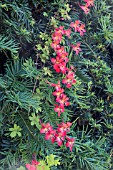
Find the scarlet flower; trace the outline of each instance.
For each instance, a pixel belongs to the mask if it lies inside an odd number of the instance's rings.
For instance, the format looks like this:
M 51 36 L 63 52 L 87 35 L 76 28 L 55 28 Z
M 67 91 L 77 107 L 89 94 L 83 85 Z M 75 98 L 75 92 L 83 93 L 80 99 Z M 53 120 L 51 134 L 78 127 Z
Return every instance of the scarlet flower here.
M 57 32 L 63 34 L 64 34 L 64 29 L 63 31 L 64 27 L 65 26 L 60 26 L 57 28 L 55 28 L 55 32 Z
M 56 130 L 52 130 L 48 131 L 45 135 L 45 139 L 47 140 L 51 140 L 52 144 L 53 143 L 55 142 L 55 138 Z
M 58 90 L 53 92 L 52 94 L 55 96 L 60 96 L 64 91 L 64 89 L 63 88 L 59 88 Z
M 89 7 L 88 9 L 89 5 L 87 3 L 85 6 L 81 6 L 79 5 L 81 9 L 86 13 L 84 14 L 88 14 L 90 11 Z
M 60 90 L 58 89 L 62 87 L 60 85 L 60 81 L 59 79 L 58 84 L 56 84 L 52 83 L 51 86 L 55 87 L 56 91 Z
M 72 147 L 73 149 L 75 139 L 73 138 L 66 137 L 67 141 L 66 143 L 66 147 L 69 147 L 71 152 L 72 152 Z
M 63 131 L 68 132 L 70 131 L 70 126 L 73 124 L 70 122 L 66 122 L 68 123 L 61 122 L 63 123 L 59 124 L 58 125 L 57 131 L 60 132 L 65 132 Z
M 75 29 L 75 32 L 77 32 L 80 24 L 80 21 L 78 20 L 74 21 L 76 22 L 71 22 L 70 26 Z
M 75 82 L 76 84 L 76 79 L 74 79 L 75 75 L 73 71 L 72 70 L 73 68 L 71 66 L 70 70 L 69 68 L 66 76 L 65 79 L 62 80 L 62 83 L 67 85 L 65 86 L 68 88 L 70 88 Z
M 57 56 L 56 58 L 51 58 L 51 62 L 54 64 L 53 67 L 56 72 L 59 73 L 61 72 L 60 66 L 63 61 L 63 59 Z
M 79 31 L 81 36 L 82 36 L 85 34 L 83 33 L 87 31 L 84 29 L 85 25 L 83 24 L 81 24 L 78 29 L 78 31 Z
M 68 56 L 68 53 L 64 51 L 65 52 L 63 52 L 60 54 L 57 55 L 66 61 L 64 62 L 68 62 L 68 61 L 66 57 Z
M 62 40 L 62 34 L 58 32 L 54 32 L 52 35 L 52 39 L 55 41 L 58 41 L 60 43 Z
M 41 162 L 37 162 L 37 160 L 32 160 L 32 165 L 39 165 L 40 163 Z
M 69 38 L 71 33 L 71 29 L 66 29 L 68 30 L 64 30 L 64 34 Z
M 54 111 L 58 113 L 58 116 L 60 116 L 62 112 L 63 114 L 64 110 L 64 105 L 59 105 L 55 104 L 54 107 L 55 105 Z
M 29 170 L 37 170 L 36 166 L 40 164 L 40 162 L 35 161 L 37 160 L 32 160 L 32 164 L 26 164 L 26 168 Z
M 47 132 L 52 130 L 52 125 L 51 127 L 50 123 L 46 123 L 48 124 L 41 124 L 42 126 L 41 130 L 40 128 L 40 133 L 47 133 Z
M 51 62 L 54 64 L 60 64 L 63 60 L 64 59 L 60 58 L 58 56 L 55 58 L 51 58 Z
M 63 62 L 59 64 L 60 72 L 61 70 L 62 74 L 66 74 L 67 69 L 66 64 L 67 63 Z
M 69 79 L 63 79 L 62 82 L 64 85 L 65 83 L 67 88 L 71 88 L 72 85 L 76 83 L 76 79 L 71 80 Z
M 62 52 L 66 51 L 65 50 L 63 46 L 59 46 L 59 49 L 58 47 L 56 51 L 58 56 L 61 56 L 59 55 L 63 53 Z
M 69 98 L 64 94 L 61 94 L 60 97 L 58 97 L 56 98 L 56 102 L 60 103 L 61 106 L 65 106 L 63 105 L 68 106 L 70 105 L 70 102 L 68 102 Z
M 88 6 L 91 7 L 89 6 L 94 6 L 94 0 L 85 0 L 83 1 L 87 3 L 87 7 Z
M 59 42 L 60 41 L 53 41 L 51 45 L 51 46 L 55 51 L 60 47 Z
M 59 64 L 54 64 L 53 66 L 54 70 L 58 73 L 62 72 L 61 71 L 59 67 Z
M 56 53 L 58 58 L 61 59 L 67 63 L 68 61 L 68 57 L 67 59 L 68 54 L 65 50 L 63 46 L 61 47 L 60 47 L 56 49 Z
M 60 147 L 62 145 L 66 135 L 66 132 L 58 132 L 60 133 L 56 133 L 55 137 L 58 144 Z
M 81 43 L 79 42 L 75 45 L 71 45 L 72 48 L 76 53 L 77 56 L 79 52 L 82 51 L 80 47 Z
M 35 165 L 27 164 L 26 163 L 26 168 L 29 170 L 37 170 L 36 166 Z

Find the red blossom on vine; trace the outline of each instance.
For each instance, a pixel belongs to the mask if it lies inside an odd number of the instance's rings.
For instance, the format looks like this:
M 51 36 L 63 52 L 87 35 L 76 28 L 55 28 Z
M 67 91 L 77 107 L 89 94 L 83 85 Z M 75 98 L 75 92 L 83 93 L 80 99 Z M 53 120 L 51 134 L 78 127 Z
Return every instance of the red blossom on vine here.
M 46 123 L 48 124 L 41 124 L 42 126 L 41 130 L 40 128 L 40 133 L 47 133 L 47 132 L 52 130 L 52 128 L 50 124 L 51 123 Z
M 94 6 L 94 0 L 84 0 L 85 3 L 86 1 L 86 3 L 89 7 Z
M 60 133 L 56 133 L 55 138 L 57 139 L 55 139 L 57 142 L 58 146 L 61 146 L 62 145 L 64 140 L 65 140 L 66 132 L 58 132 Z
M 70 25 L 70 27 L 74 28 L 75 32 L 77 32 L 80 24 L 80 20 L 76 20 L 75 22 L 71 22 Z
M 81 36 L 83 36 L 86 31 L 84 28 L 85 28 L 85 24 L 81 24 L 78 29 L 78 31 L 79 31 Z
M 53 95 L 58 97 L 59 96 L 64 92 L 64 89 L 62 88 L 60 88 L 56 91 L 55 91 L 52 93 Z
M 89 7 L 88 9 L 89 6 L 86 2 L 86 5 L 84 6 L 79 5 L 81 9 L 85 12 L 86 16 L 90 11 Z
M 60 26 L 57 28 L 55 28 L 55 32 L 60 33 L 63 35 L 64 33 L 64 26 Z
M 58 32 L 54 32 L 52 35 L 52 39 L 55 41 L 57 41 L 58 45 L 62 40 L 62 34 Z
M 29 170 L 37 170 L 37 165 L 39 165 L 41 163 L 36 161 L 37 160 L 32 160 L 32 164 L 26 164 L 26 168 Z
M 71 45 L 72 48 L 76 53 L 77 56 L 81 50 L 82 51 L 80 47 L 81 43 L 79 42 L 75 45 Z
M 68 123 L 61 122 L 63 123 L 59 124 L 58 125 L 57 131 L 60 132 L 64 132 L 65 130 L 66 133 L 70 131 L 70 126 L 73 124 L 70 122 L 66 122 Z
M 68 30 L 64 30 L 64 34 L 69 38 L 70 38 L 71 30 L 72 29 L 66 29 Z
M 57 102 L 62 106 L 69 106 L 70 104 L 70 102 L 68 102 L 69 98 L 64 94 L 62 94 L 56 98 L 56 102 Z
M 58 116 L 60 116 L 62 112 L 63 114 L 64 110 L 64 106 L 63 105 L 59 105 L 55 104 L 54 107 L 55 105 L 54 110 L 54 111 L 58 113 Z
M 75 139 L 74 138 L 70 138 L 67 136 L 66 135 L 67 142 L 66 143 L 66 147 L 69 147 L 71 152 L 72 152 L 72 147 L 73 149 Z
M 56 91 L 60 90 L 58 89 L 61 88 L 60 81 L 59 79 L 58 84 L 56 84 L 52 83 L 51 86 L 55 87 Z
M 66 76 L 62 81 L 63 84 L 67 84 L 66 85 L 67 88 L 71 88 L 72 85 L 76 83 L 75 75 L 73 71 L 72 70 L 73 68 L 71 66 L 71 68 L 67 70 L 67 72 Z
M 51 129 L 51 130 L 46 133 L 45 136 L 45 140 L 51 140 L 52 143 L 56 142 L 55 141 L 56 130 Z

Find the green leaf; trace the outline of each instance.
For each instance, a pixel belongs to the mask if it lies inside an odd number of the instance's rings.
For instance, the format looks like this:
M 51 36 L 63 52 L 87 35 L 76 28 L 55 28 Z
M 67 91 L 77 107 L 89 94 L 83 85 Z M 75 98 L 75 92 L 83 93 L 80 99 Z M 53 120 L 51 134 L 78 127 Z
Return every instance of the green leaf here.
M 16 169 L 18 170 L 26 170 L 25 167 L 21 166 L 18 168 Z
M 46 156 L 46 158 L 47 162 L 50 167 L 56 165 L 54 166 L 60 165 L 59 159 L 56 159 L 55 161 L 55 155 L 51 154 L 48 156 Z
M 14 137 L 15 137 L 17 133 L 14 131 L 13 132 L 12 131 L 10 135 L 12 139 Z
M 60 164 L 59 160 L 54 160 L 54 164 L 55 166 L 60 165 Z
M 47 17 L 48 17 L 48 14 L 45 12 L 43 12 L 43 15 Z
M 35 116 L 35 113 L 32 113 L 32 116 L 29 116 L 29 120 L 31 120 L 31 124 L 32 126 L 36 125 L 36 126 L 39 130 L 41 127 L 41 125 L 39 123 L 39 118 L 36 114 Z
M 9 128 L 9 131 L 12 131 L 10 135 L 13 139 L 14 136 L 15 138 L 17 134 L 20 138 L 21 136 L 21 132 L 19 131 L 23 130 L 16 124 L 14 124 L 14 128 Z

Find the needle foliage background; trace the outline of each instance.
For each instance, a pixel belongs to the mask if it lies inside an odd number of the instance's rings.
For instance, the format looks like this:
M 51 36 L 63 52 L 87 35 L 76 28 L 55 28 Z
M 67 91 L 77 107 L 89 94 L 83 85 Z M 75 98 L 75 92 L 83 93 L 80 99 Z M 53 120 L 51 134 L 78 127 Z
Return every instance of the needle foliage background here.
M 0 170 L 25 170 L 25 163 L 30 162 L 34 157 L 38 160 L 45 160 L 47 155 L 54 154 L 60 161 L 60 165 L 56 166 L 51 166 L 51 170 L 112 170 L 113 168 L 113 11 L 113 0 L 95 0 L 94 7 L 92 7 L 90 13 L 87 15 L 80 9 L 77 3 L 83 3 L 83 1 L 63 0 L 39 0 L 41 1 L 33 0 L 30 1 L 26 0 L 4 0 L 0 2 Z M 53 108 L 54 102 L 54 98 L 52 95 L 53 90 L 46 82 L 48 81 L 57 83 L 61 77 L 53 71 L 50 59 L 54 54 L 50 45 L 52 41 L 51 34 L 54 29 L 53 26 L 63 26 L 68 27 L 70 22 L 78 19 L 85 23 L 87 31 L 84 37 L 73 34 L 73 38 L 70 38 L 70 42 L 66 41 L 65 45 L 68 52 L 70 51 L 69 43 L 80 42 L 82 51 L 78 56 L 70 54 L 70 65 L 73 64 L 76 69 L 76 84 L 70 89 L 66 91 L 70 100 L 71 104 L 65 112 L 65 113 L 58 117 Z M 56 127 L 56 122 L 67 121 L 72 121 L 72 126 L 70 135 L 76 138 L 73 151 L 71 153 L 66 147 L 59 147 L 49 141 L 45 141 L 44 136 L 40 132 L 40 120 L 45 123 L 50 122 L 52 126 Z M 64 17 L 64 21 L 60 19 Z

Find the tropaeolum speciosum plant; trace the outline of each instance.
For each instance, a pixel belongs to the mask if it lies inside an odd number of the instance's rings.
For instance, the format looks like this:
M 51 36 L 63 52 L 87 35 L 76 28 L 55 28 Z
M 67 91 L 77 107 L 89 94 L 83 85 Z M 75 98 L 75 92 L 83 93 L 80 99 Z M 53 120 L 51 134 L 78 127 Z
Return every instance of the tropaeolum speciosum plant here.
M 79 20 L 74 21 L 76 22 L 71 22 L 70 24 L 70 28 L 66 29 L 65 30 L 64 26 L 60 26 L 54 29 L 54 31 L 52 35 L 52 42 L 51 46 L 54 50 L 56 54 L 56 56 L 55 58 L 51 58 L 51 62 L 53 65 L 53 67 L 57 74 L 58 73 L 63 74 L 63 78 L 64 77 L 60 83 L 60 80 L 58 80 L 58 84 L 52 83 L 47 81 L 47 83 L 51 86 L 55 88 L 55 90 L 52 94 L 54 97 L 55 95 L 55 100 L 56 104 L 54 104 L 54 111 L 58 113 L 58 117 L 59 116 L 65 111 L 65 107 L 70 105 L 69 99 L 65 93 L 65 91 L 62 87 L 61 83 L 64 84 L 66 87 L 67 88 L 71 88 L 73 84 L 77 83 L 76 82 L 75 75 L 75 68 L 71 65 L 68 69 L 67 64 L 69 61 L 68 55 L 69 57 L 69 55 L 65 48 L 62 44 L 63 36 L 67 36 L 69 39 L 73 30 L 76 32 L 80 33 L 80 36 L 84 36 L 85 32 L 86 32 L 85 28 L 85 24 L 84 24 Z M 68 137 L 67 133 L 70 132 L 70 128 L 72 124 L 71 122 L 67 122 L 67 123 L 62 122 L 61 124 L 57 124 L 57 129 L 53 129 L 53 127 L 49 123 L 43 124 L 45 123 L 41 123 L 41 127 L 40 132 L 41 134 L 45 134 L 45 140 L 51 140 L 52 143 L 57 142 L 58 146 L 62 146 L 64 143 L 66 147 L 69 147 L 70 151 L 72 151 L 74 144 L 75 139 L 73 138 Z M 79 3 L 79 7 L 86 13 L 84 14 L 88 14 L 90 11 L 89 7 L 93 6 L 94 4 L 94 0 L 84 0 L 85 4 L 86 5 L 80 5 Z M 77 44 L 70 44 L 70 46 L 72 49 L 76 54 L 77 55 L 82 51 L 80 45 L 81 47 L 81 43 L 79 42 L 75 43 Z M 31 165 L 27 164 L 26 168 L 29 170 L 36 170 L 35 166 L 39 164 L 39 162 L 33 162 L 33 164 Z
M 51 58 L 51 61 L 53 65 L 53 67 L 57 74 L 58 73 L 63 74 L 63 77 L 66 77 L 62 79 L 62 84 L 66 84 L 64 85 L 68 88 L 71 88 L 72 85 L 76 83 L 75 74 L 74 72 L 75 68 L 71 65 L 69 69 L 67 66 L 68 61 L 69 63 L 69 59 L 68 57 L 69 55 L 65 48 L 62 44 L 63 36 L 67 36 L 69 39 L 73 30 L 80 33 L 80 36 L 84 36 L 85 31 L 86 32 L 85 28 L 85 24 L 84 24 L 79 20 L 74 21 L 76 22 L 71 22 L 70 24 L 70 28 L 66 29 L 64 29 L 64 26 L 60 26 L 56 28 L 55 29 L 52 35 L 52 42 L 51 46 L 54 50 L 56 54 L 56 58 Z M 50 123 L 45 124 L 41 124 L 42 126 L 40 133 L 45 133 L 45 139 L 47 140 L 51 140 L 52 143 L 57 142 L 59 146 L 63 145 L 63 141 L 66 140 L 67 140 L 66 144 L 65 145 L 70 148 L 70 151 L 72 151 L 72 148 L 74 144 L 74 138 L 69 138 L 66 133 L 69 132 L 70 127 L 72 123 L 68 122 L 66 124 L 62 122 L 59 126 L 58 124 L 58 129 L 56 130 L 54 130 L 50 124 Z M 65 107 L 70 105 L 69 99 L 65 93 L 63 88 L 62 88 L 60 80 L 59 79 L 58 84 L 53 84 L 55 83 L 48 82 L 50 86 L 54 87 L 55 89 L 56 90 L 52 93 L 54 97 L 55 95 L 55 100 L 56 104 L 54 104 L 54 111 L 58 113 L 58 117 L 59 116 L 65 111 Z M 89 8 L 87 7 L 93 6 L 94 1 L 92 0 L 83 0 L 87 3 L 86 4 L 85 6 L 81 6 L 79 5 L 85 12 L 87 15 L 89 11 Z M 77 41 L 76 45 L 70 44 L 70 46 L 72 49 L 76 54 L 77 55 L 82 51 L 80 47 L 81 43 Z M 84 8 L 88 8 L 88 12 L 85 11 Z

